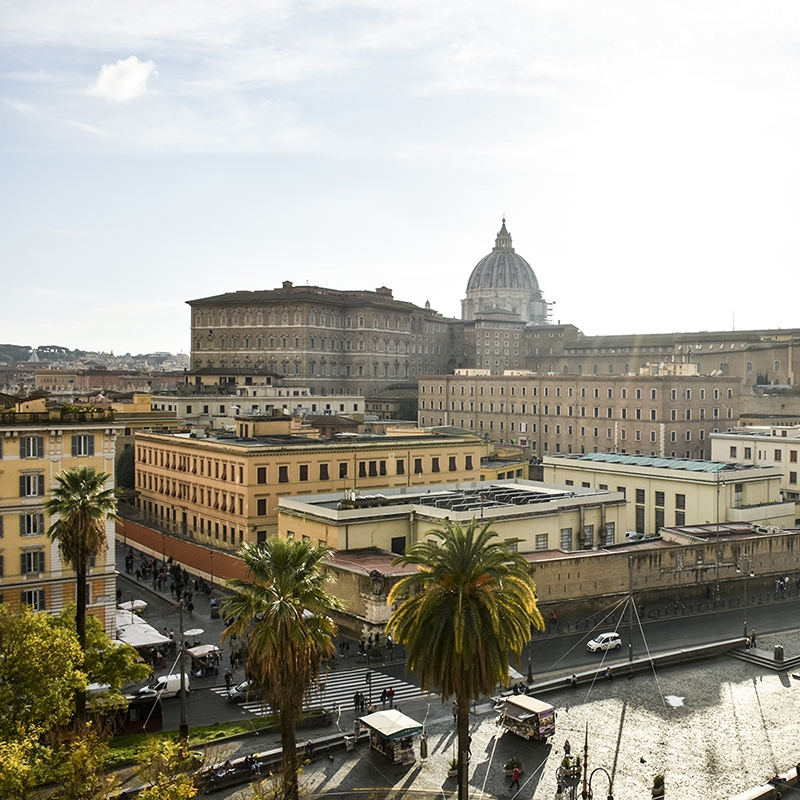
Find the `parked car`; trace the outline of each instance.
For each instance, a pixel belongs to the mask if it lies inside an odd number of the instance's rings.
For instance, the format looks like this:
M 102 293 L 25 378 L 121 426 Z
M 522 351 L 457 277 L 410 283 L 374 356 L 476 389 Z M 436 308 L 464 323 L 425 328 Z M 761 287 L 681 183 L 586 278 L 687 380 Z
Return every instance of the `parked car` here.
M 622 643 L 620 635 L 615 632 L 606 632 L 598 635 L 587 643 L 587 648 L 590 652 L 605 651 L 613 649 L 619 649 Z
M 179 674 L 171 674 L 157 678 L 154 682 L 139 689 L 137 694 L 141 696 L 154 696 L 158 695 L 161 699 L 180 696 L 181 680 Z M 190 691 L 190 680 L 189 675 L 185 673 L 184 678 L 186 692 Z
M 254 691 L 255 689 L 253 681 L 247 680 L 240 683 L 227 692 L 227 699 L 235 703 L 240 703 L 254 699 Z

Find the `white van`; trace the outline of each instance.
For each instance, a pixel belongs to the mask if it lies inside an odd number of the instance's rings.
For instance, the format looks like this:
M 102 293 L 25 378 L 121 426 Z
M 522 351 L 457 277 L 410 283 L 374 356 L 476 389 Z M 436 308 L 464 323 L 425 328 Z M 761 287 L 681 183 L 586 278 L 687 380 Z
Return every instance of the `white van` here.
M 180 695 L 181 683 L 180 674 L 171 674 L 157 678 L 154 682 L 139 689 L 137 694 L 144 695 L 157 695 L 161 698 L 175 697 Z M 185 673 L 184 676 L 186 692 L 190 691 L 190 684 L 189 675 Z

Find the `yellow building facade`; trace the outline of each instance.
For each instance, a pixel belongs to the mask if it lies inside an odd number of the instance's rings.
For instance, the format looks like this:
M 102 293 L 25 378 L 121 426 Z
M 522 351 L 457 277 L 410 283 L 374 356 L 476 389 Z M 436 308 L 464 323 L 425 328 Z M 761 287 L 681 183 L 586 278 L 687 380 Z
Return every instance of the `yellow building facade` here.
M 575 487 L 614 490 L 623 494 L 627 500 L 624 529 L 644 536 L 655 535 L 664 527 L 737 522 L 789 528 L 794 526 L 794 503 L 784 501 L 781 495 L 781 471 L 775 468 L 731 463 L 650 457 L 605 453 L 592 453 L 583 455 L 544 457 L 541 467 L 544 480 Z
M 345 490 L 371 491 L 389 487 L 418 487 L 477 479 L 485 444 L 476 437 L 427 435 L 399 436 L 370 436 L 348 435 L 322 440 L 289 435 L 289 419 L 260 420 L 248 418 L 238 421 L 236 433 L 137 433 L 135 439 L 137 505 L 139 521 L 167 533 L 216 548 L 236 550 L 245 542 L 259 542 L 278 532 L 277 509 L 281 497 Z
M 0 598 L 14 610 L 25 604 L 39 610 L 57 613 L 66 605 L 75 602 L 75 574 L 70 566 L 62 564 L 57 547 L 45 534 L 53 521 L 43 511 L 58 473 L 82 466 L 93 467 L 110 475 L 107 488 L 114 488 L 115 441 L 121 430 L 110 411 L 90 411 L 46 409 L 44 399 L 27 402 L 18 402 L 14 408 L 0 409 Z M 113 629 L 115 602 L 114 524 L 109 522 L 106 526 L 107 547 L 103 555 L 90 567 L 88 581 L 88 612 L 99 618 L 107 631 Z

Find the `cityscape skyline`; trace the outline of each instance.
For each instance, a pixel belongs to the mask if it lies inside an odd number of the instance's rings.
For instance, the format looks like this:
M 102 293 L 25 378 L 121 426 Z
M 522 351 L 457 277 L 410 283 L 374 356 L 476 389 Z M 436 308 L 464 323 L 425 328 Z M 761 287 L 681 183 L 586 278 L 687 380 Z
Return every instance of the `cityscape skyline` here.
M 716 2 L 659 3 L 637 8 L 625 2 L 548 4 L 406 3 L 389 8 L 367 3 L 242 3 L 227 8 L 146 2 L 138 5 L 35 1 L 0 8 L 0 140 L 3 288 L 0 341 L 119 352 L 190 352 L 189 300 L 239 290 L 275 289 L 285 280 L 345 290 L 391 287 L 395 297 L 458 318 L 470 271 L 491 249 L 504 214 L 517 251 L 532 265 L 555 321 L 574 324 L 587 334 L 796 327 L 792 292 L 781 285 L 797 264 L 800 200 L 792 190 L 800 165 L 794 142 L 800 130 L 798 52 L 800 9 L 790 2 L 731 8 Z

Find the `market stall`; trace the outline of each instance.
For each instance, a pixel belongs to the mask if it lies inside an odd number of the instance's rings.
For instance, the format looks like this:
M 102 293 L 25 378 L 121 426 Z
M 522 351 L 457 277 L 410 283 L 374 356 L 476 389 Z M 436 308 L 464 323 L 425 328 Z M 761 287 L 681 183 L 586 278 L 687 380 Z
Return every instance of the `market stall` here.
M 218 673 L 221 652 L 219 647 L 211 644 L 206 644 L 187 649 L 186 651 L 192 660 L 191 674 L 197 677 L 204 677 L 216 674 Z
M 370 747 L 385 755 L 395 764 L 409 765 L 414 763 L 416 759 L 414 748 L 414 736 L 421 734 L 423 725 L 395 709 L 389 709 L 376 712 L 360 718 L 360 722 L 368 729 L 370 736 Z
M 496 724 L 526 739 L 534 739 L 545 740 L 555 734 L 555 710 L 550 704 L 527 695 L 522 694 L 505 697 L 494 709 L 500 714 Z

